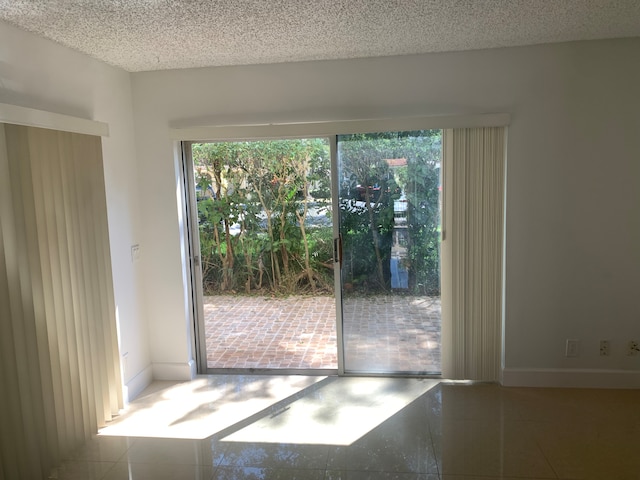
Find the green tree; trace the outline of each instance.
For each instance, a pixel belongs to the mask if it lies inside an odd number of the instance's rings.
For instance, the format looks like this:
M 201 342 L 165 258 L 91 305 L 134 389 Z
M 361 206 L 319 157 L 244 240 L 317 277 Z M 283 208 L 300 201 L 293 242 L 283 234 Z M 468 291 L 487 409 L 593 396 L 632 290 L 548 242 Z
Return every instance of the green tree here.
M 363 277 L 369 276 L 366 264 L 375 265 L 375 275 L 379 288 L 389 289 L 390 285 L 390 274 L 389 269 L 392 231 L 394 227 L 393 205 L 403 192 L 407 205 L 408 255 L 403 261 L 409 272 L 409 289 L 414 292 L 439 294 L 440 239 L 439 220 L 439 170 L 441 151 L 441 131 L 437 130 L 408 132 L 390 132 L 340 137 L 339 150 L 342 182 L 340 188 L 342 198 L 351 199 L 341 205 L 341 219 L 345 251 L 356 251 L 356 255 L 345 260 L 349 281 L 356 283 Z M 389 159 L 405 159 L 406 163 L 389 169 Z M 369 233 L 370 239 L 366 240 L 365 230 Z
M 352 199 L 350 203 L 343 208 L 343 217 L 366 214 L 373 253 L 375 257 L 375 277 L 377 288 L 387 291 L 390 287 L 390 277 L 389 262 L 393 229 L 393 196 L 395 192 L 395 180 L 390 172 L 389 166 L 386 160 L 390 147 L 388 139 L 373 135 L 359 134 L 340 137 L 339 152 L 340 163 L 343 169 L 342 175 L 345 180 L 341 189 L 341 197 Z M 343 238 L 349 251 L 357 250 L 357 255 L 362 255 L 364 245 L 350 244 L 360 235 L 349 235 L 348 229 Z M 362 202 L 365 212 L 361 211 L 356 202 Z M 357 222 L 361 228 L 363 223 Z
M 193 156 L 197 182 L 202 264 L 205 287 L 208 291 L 246 290 L 269 288 L 272 292 L 296 292 L 302 288 L 330 290 L 332 267 L 332 231 L 329 222 L 320 222 L 318 212 L 329 211 L 330 172 L 329 149 L 326 141 L 319 139 L 193 144 Z M 368 291 L 388 291 L 391 286 L 390 262 L 394 229 L 394 203 L 403 194 L 408 206 L 406 228 L 408 240 L 405 262 L 409 272 L 409 286 L 412 292 L 439 293 L 439 171 L 441 136 L 439 131 L 424 131 L 342 136 L 338 144 L 340 157 L 341 229 L 344 244 L 343 275 L 346 283 L 366 285 Z M 406 162 L 389 162 L 388 159 L 406 159 Z
M 314 240 L 310 237 L 306 224 L 311 186 L 325 190 L 330 178 L 323 173 L 329 169 L 328 145 L 321 139 L 305 140 L 286 140 L 255 142 L 233 142 L 209 144 L 195 144 L 192 149 L 197 182 L 200 193 L 198 202 L 204 277 L 211 287 L 224 291 L 244 284 L 245 291 L 263 287 L 263 275 L 267 276 L 271 290 L 289 289 L 304 276 L 313 291 L 322 277 L 314 271 L 309 246 Z M 263 254 L 267 256 L 267 263 L 263 259 Z
M 230 231 L 231 225 L 237 221 L 241 213 L 239 207 L 242 194 L 238 188 L 242 183 L 242 178 L 238 178 L 239 172 L 236 167 L 238 152 L 237 145 L 230 143 L 213 143 L 209 144 L 195 144 L 192 150 L 197 184 L 200 189 L 201 195 L 198 207 L 200 217 L 205 219 L 200 226 L 201 235 L 201 250 L 203 245 L 208 248 L 212 248 L 211 255 L 215 252 L 218 256 L 221 276 L 219 289 L 223 291 L 233 287 L 235 257 L 234 253 L 236 241 Z M 202 255 L 203 259 L 203 272 L 214 267 L 209 256 Z M 213 237 L 213 244 L 206 238 L 202 239 L 210 233 Z
M 442 147 L 440 130 L 429 130 L 407 140 L 407 148 L 410 153 L 407 170 L 407 182 L 404 191 L 408 202 L 407 216 L 408 240 L 409 289 L 415 293 L 440 295 L 440 168 Z

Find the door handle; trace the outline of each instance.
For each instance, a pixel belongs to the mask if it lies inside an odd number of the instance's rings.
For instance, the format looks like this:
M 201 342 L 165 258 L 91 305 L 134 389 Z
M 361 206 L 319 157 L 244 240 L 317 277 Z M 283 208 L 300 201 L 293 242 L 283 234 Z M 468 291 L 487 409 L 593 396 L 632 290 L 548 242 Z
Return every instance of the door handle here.
M 342 257 L 343 253 L 342 248 L 342 236 L 340 233 L 339 237 L 335 238 L 334 239 L 334 263 L 340 263 L 340 268 L 342 265 Z

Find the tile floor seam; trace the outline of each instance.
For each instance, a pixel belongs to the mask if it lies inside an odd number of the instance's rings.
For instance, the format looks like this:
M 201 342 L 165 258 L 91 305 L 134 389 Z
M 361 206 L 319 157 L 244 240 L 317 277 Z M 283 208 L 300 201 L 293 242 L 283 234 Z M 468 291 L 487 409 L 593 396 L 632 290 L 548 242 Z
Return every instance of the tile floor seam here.
M 535 444 L 539 451 L 542 455 L 546 462 L 549 467 L 554 474 L 556 479 L 560 479 L 561 478 L 558 471 L 557 470 L 553 465 L 553 464 L 546 453 L 540 442 L 536 437 L 535 440 Z M 575 480 L 580 480 L 578 479 L 572 479 Z M 537 423 L 535 422 L 530 422 L 533 423 Z
M 116 467 L 119 462 L 117 461 L 113 463 L 113 464 L 100 478 L 100 480 L 104 480 L 104 479 L 108 478 L 108 476 Z
M 433 439 L 433 436 L 429 422 L 427 422 L 428 430 L 429 428 L 429 433 L 430 445 L 435 458 L 436 472 L 439 477 L 441 473 L 440 471 L 441 469 L 436 453 L 435 443 Z

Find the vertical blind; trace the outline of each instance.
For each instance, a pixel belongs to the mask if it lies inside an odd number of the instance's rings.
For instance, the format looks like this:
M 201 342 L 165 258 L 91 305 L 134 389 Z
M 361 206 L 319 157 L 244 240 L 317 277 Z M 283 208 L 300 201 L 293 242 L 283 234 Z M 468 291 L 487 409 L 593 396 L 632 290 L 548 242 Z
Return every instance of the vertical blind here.
M 498 381 L 500 376 L 502 331 L 503 252 L 505 160 L 505 127 L 484 127 L 444 130 L 445 158 L 444 166 L 445 186 L 445 238 L 443 244 L 443 262 L 448 263 L 448 268 L 443 268 L 443 278 L 448 270 L 446 280 L 449 289 L 443 287 L 443 302 L 448 305 L 450 316 L 448 328 L 449 343 L 446 375 L 453 378 L 488 381 Z
M 122 394 L 106 211 L 106 204 L 100 137 L 0 123 L 0 413 L 0 479 L 39 479 L 47 476 L 51 468 L 67 457 L 122 408 Z

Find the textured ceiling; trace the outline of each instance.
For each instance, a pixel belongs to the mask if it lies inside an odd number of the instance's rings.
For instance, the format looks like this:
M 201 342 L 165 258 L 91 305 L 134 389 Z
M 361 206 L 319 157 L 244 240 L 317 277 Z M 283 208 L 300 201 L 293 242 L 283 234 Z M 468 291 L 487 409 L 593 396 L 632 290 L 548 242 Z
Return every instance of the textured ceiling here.
M 273 63 L 312 60 L 353 58 L 501 47 L 578 40 L 640 36 L 640 0 L 0 0 L 0 19 L 129 71 L 138 71 L 213 66 Z

